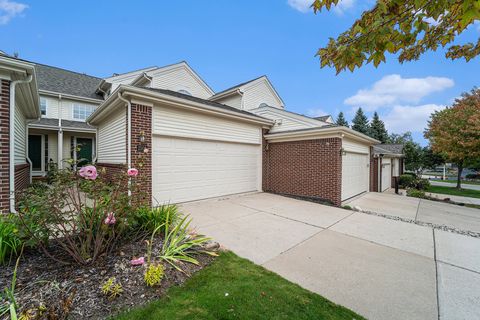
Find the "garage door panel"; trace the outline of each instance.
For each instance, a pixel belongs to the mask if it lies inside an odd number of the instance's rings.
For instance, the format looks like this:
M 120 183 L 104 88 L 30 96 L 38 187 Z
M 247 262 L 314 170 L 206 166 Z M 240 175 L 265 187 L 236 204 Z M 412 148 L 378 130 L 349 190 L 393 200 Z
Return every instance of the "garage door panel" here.
M 342 201 L 348 199 L 364 192 L 368 192 L 369 169 L 368 162 L 368 154 L 348 152 L 342 157 Z
M 154 202 L 165 203 L 176 203 L 224 195 L 258 190 L 259 184 L 259 168 L 261 153 L 261 146 L 226 142 L 198 140 L 169 137 L 155 136 L 153 144 L 154 153 L 153 162 L 153 192 Z
M 382 181 L 381 186 L 382 192 L 385 191 L 390 188 L 391 184 L 391 159 L 387 158 L 383 158 L 385 159 L 382 159 Z

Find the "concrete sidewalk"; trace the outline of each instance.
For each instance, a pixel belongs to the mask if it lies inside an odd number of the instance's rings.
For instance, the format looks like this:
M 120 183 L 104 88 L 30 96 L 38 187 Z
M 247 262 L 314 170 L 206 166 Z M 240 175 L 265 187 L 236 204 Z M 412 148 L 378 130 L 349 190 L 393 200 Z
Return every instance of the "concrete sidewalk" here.
M 438 314 L 443 319 L 474 319 L 480 314 L 480 304 L 474 302 L 480 300 L 480 239 L 431 229 L 413 224 L 264 193 L 256 193 L 188 203 L 181 206 L 183 212 L 191 214 L 199 231 L 213 237 L 222 244 L 236 253 L 261 265 L 304 287 L 320 294 L 336 303 L 346 306 L 370 319 L 438 319 Z

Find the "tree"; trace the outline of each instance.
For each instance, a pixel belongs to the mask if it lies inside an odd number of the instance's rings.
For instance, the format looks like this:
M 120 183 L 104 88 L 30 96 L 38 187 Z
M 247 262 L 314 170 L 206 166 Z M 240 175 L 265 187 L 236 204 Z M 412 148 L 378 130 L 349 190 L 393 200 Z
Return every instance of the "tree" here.
M 385 53 L 398 54 L 399 63 L 414 60 L 418 60 L 422 54 L 431 50 L 435 51 L 440 47 L 444 48 L 449 44 L 446 54 L 446 58 L 455 59 L 463 58 L 467 61 L 480 54 L 480 39 L 475 43 L 468 43 L 461 45 L 450 45 L 470 25 L 480 18 L 480 2 L 476 0 L 401 0 L 377 0 L 375 5 L 371 10 L 365 11 L 362 15 L 349 29 L 342 33 L 335 39 L 331 38 L 326 46 L 318 50 L 317 55 L 320 59 L 322 67 L 329 66 L 336 68 L 337 74 L 349 68 L 350 72 L 366 63 L 373 63 L 375 67 L 386 61 Z M 341 0 L 315 0 L 312 5 L 315 14 L 324 8 L 329 10 Z
M 404 144 L 407 142 L 413 142 L 413 140 L 412 133 L 408 131 L 402 134 L 398 134 L 394 133 L 390 134 L 388 139 L 388 143 L 397 144 Z
M 442 165 L 445 163 L 445 158 L 440 154 L 433 152 L 433 150 L 429 147 L 424 147 L 422 150 L 422 155 L 421 153 L 422 161 L 422 167 L 425 169 L 429 169 L 434 170 L 437 166 Z
M 337 125 L 342 126 L 349 127 L 349 125 L 344 116 L 343 112 L 340 112 L 338 115 L 336 122 Z
M 461 188 L 461 176 L 464 166 L 480 158 L 480 89 L 475 88 L 468 93 L 463 93 L 461 97 L 456 99 L 453 106 L 447 108 L 433 113 L 424 134 L 425 138 L 429 140 L 431 147 L 434 152 L 443 154 L 447 160 L 456 164 L 458 168 L 457 188 Z
M 387 142 L 389 138 L 387 130 L 386 130 L 384 122 L 380 119 L 377 112 L 374 112 L 373 118 L 370 124 L 369 131 L 369 135 L 373 138 L 378 140 L 382 143 L 387 143 Z
M 359 108 L 356 113 L 355 116 L 352 121 L 352 129 L 367 135 L 369 134 L 369 123 L 368 119 L 361 108 Z
M 412 141 L 407 141 L 405 144 L 404 149 L 405 159 L 404 157 L 405 163 L 405 168 L 406 170 L 415 172 L 417 174 L 423 169 L 422 156 L 422 149 L 420 145 L 419 144 Z

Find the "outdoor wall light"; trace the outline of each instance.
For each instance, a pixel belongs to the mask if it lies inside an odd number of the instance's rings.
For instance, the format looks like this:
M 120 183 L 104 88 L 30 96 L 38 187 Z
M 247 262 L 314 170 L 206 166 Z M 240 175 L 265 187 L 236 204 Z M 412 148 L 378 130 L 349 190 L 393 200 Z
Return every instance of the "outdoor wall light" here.
M 340 151 L 340 155 L 342 156 L 346 156 L 347 153 L 345 149 L 343 148 L 341 148 Z
M 145 135 L 144 131 L 141 131 L 139 135 L 139 142 L 141 142 L 141 143 L 145 142 Z

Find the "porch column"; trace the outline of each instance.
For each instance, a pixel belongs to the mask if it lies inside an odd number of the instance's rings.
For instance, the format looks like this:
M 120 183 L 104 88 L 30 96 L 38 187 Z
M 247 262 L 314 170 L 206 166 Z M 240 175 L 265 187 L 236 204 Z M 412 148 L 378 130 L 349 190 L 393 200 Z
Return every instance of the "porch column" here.
M 58 167 L 59 169 L 63 169 L 63 131 L 61 128 L 58 132 L 57 143 L 58 147 L 57 148 L 57 161 Z

